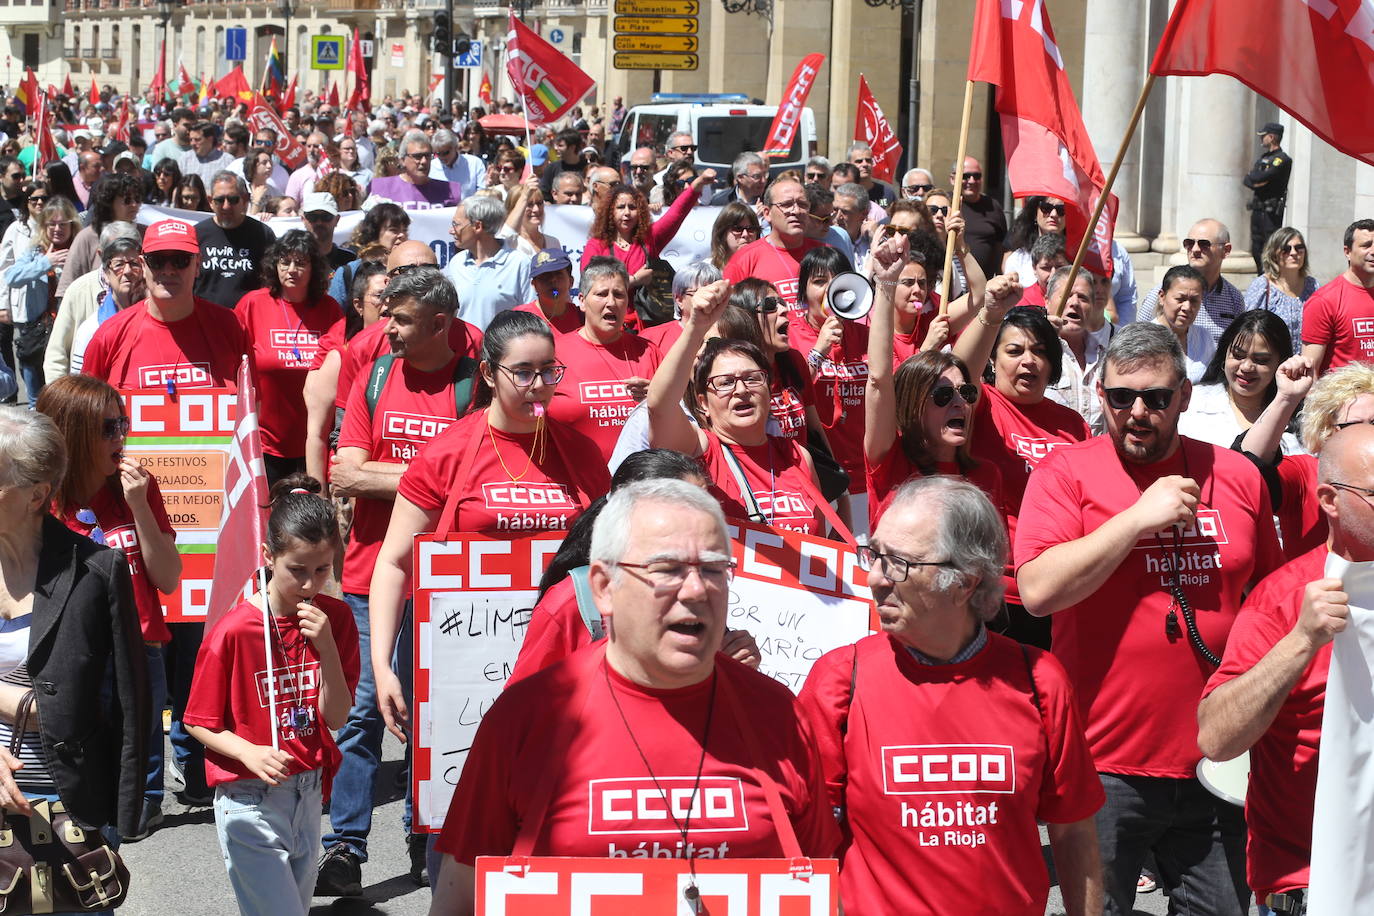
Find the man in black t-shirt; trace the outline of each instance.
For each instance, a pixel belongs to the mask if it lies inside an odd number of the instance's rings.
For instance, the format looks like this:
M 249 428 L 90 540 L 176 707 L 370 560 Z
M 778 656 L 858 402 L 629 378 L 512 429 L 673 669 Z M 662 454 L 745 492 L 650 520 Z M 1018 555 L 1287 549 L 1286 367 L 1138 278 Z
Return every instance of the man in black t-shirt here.
M 275 239 L 274 233 L 262 223 L 248 216 L 249 193 L 244 178 L 227 170 L 215 174 L 211 187 L 212 218 L 197 225 L 202 265 L 195 281 L 194 295 L 233 309 L 244 294 L 262 286 L 258 267 L 268 247 Z
M 983 193 L 983 170 L 978 160 L 971 156 L 965 158 L 961 175 L 957 167 L 950 170 L 951 184 L 961 194 L 960 213 L 965 222 L 964 236 L 970 251 L 988 278 L 1001 273 L 1004 244 L 1008 229 L 1005 213 L 997 201 Z M 1023 276 L 1022 283 L 1030 282 Z

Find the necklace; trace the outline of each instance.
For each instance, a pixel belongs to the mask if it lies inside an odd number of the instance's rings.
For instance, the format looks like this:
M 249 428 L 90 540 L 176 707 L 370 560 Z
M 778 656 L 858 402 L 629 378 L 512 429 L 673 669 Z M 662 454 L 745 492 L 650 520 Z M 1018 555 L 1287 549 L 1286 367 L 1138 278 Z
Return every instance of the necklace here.
M 296 325 L 292 329 L 287 307 L 287 301 L 284 296 L 278 300 L 282 313 L 284 329 L 291 334 L 292 348 L 291 352 L 298 364 L 302 359 L 302 355 L 298 343 L 305 321 L 298 311 Z M 294 303 L 291 310 L 295 310 Z M 303 307 L 306 303 L 299 304 Z
M 526 465 L 519 475 L 514 475 L 507 466 L 502 456 L 493 432 L 488 413 L 487 418 L 487 433 L 499 465 L 512 482 L 520 481 L 526 476 L 536 461 L 536 453 L 538 453 L 538 461 L 541 465 L 544 461 L 545 445 L 545 434 L 544 418 L 537 418 L 533 442 L 531 446 Z
M 263 599 L 272 628 L 272 647 L 281 658 L 284 672 L 277 677 L 286 699 L 285 720 L 284 724 L 298 731 L 309 726 L 311 722 L 310 710 L 305 706 L 301 681 L 303 677 L 307 655 L 306 639 L 299 629 L 294 630 L 296 638 L 290 645 L 286 640 L 275 615 L 271 610 L 270 597 L 264 592 Z M 267 690 L 276 692 L 276 684 L 271 684 Z
M 681 835 L 684 855 L 688 850 L 691 813 L 700 802 L 699 790 L 714 714 L 717 683 L 716 673 L 712 671 L 710 692 L 706 717 L 701 743 L 701 752 L 685 818 L 680 822 L 666 792 L 658 780 L 626 717 L 610 678 L 610 663 L 603 660 L 603 672 L 608 690 L 627 733 L 655 787 L 659 792 L 669 816 Z M 684 891 L 684 897 L 694 913 L 700 912 L 700 893 L 696 883 L 695 856 L 686 856 L 691 878 L 689 885 Z

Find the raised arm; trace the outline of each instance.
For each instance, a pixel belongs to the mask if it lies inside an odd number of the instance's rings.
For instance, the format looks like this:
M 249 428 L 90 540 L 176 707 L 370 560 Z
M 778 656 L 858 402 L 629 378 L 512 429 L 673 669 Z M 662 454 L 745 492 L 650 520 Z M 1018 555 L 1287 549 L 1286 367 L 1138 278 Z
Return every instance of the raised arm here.
M 649 439 L 652 447 L 671 449 L 693 457 L 700 456 L 705 450 L 705 435 L 683 412 L 681 405 L 689 384 L 697 355 L 710 329 L 723 313 L 728 303 L 729 283 L 721 280 L 698 289 L 685 310 L 683 331 L 667 353 L 651 380 L 646 401 L 649 414 Z
M 652 256 L 658 257 L 670 241 L 675 237 L 689 213 L 699 203 L 701 188 L 713 182 L 717 173 L 712 169 L 704 169 L 688 188 L 683 190 L 658 220 L 654 222 L 650 228 L 650 241 L 649 248 Z
M 1280 365 L 1276 373 L 1277 394 L 1246 433 L 1240 445 L 1243 451 L 1269 464 L 1276 463 L 1279 457 L 1281 438 L 1316 378 L 1313 365 L 1304 354 L 1288 358 Z
M 972 321 L 954 344 L 953 353 L 965 362 L 975 385 L 981 387 L 983 370 L 991 356 L 1002 320 L 1009 309 L 1019 302 L 1022 290 L 1016 273 L 1006 276 L 995 277 L 986 284 L 987 295 L 985 303 L 977 312 L 976 320 Z M 960 300 L 972 299 L 971 293 Z
M 868 343 L 868 376 L 865 388 L 865 403 L 864 452 L 870 462 L 877 463 L 887 455 L 897 437 L 897 424 L 893 376 L 895 316 L 894 295 L 897 279 L 908 259 L 908 240 L 899 235 L 881 243 L 870 252 L 872 263 L 875 292 L 874 304 L 870 316 Z

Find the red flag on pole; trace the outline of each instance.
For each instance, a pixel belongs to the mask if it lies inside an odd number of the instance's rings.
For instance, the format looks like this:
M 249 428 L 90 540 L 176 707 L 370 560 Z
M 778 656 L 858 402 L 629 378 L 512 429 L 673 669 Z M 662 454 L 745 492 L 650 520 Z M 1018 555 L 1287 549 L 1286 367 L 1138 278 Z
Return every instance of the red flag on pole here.
M 179 95 L 188 96 L 192 94 L 195 90 L 195 85 L 190 75 L 186 69 L 183 61 L 178 60 L 178 83 L 175 94 Z
M 427 97 L 434 95 L 433 94 L 444 78 L 444 73 L 442 72 L 431 74 L 426 93 Z
M 20 103 L 24 110 L 25 115 L 31 117 L 36 113 L 39 100 L 40 90 L 38 82 L 31 68 L 26 67 L 24 77 L 21 81 L 16 92 L 16 98 Z
M 979 0 L 975 16 L 968 79 L 994 83 L 1013 196 L 1051 196 L 1066 202 L 1065 233 L 1068 251 L 1077 251 L 1106 180 L 1086 130 L 1042 3 L 1003 5 L 997 0 Z M 1117 200 L 1111 195 L 1084 257 L 1084 267 L 1101 276 L 1112 275 L 1111 247 Z
M 347 64 L 347 72 L 353 76 L 353 87 L 345 107 L 350 111 L 370 111 L 370 90 L 367 70 L 360 43 L 358 30 L 355 26 Z
M 297 76 L 293 75 L 290 82 L 281 99 L 281 103 L 280 107 L 283 112 L 294 106 L 297 87 Z
M 55 85 L 50 83 L 46 91 L 46 94 L 49 102 L 56 102 L 58 98 L 58 91 Z
M 215 560 L 214 573 L 207 610 L 207 629 L 236 604 L 262 563 L 261 549 L 267 491 L 266 479 L 256 405 L 256 396 L 246 356 L 241 363 L 237 379 L 238 392 L 235 431 L 225 475 L 224 505 Z
M 789 155 L 797 134 L 798 127 L 807 98 L 817 78 L 826 56 L 815 52 L 806 56 L 799 63 L 781 97 L 777 112 L 771 125 L 761 153 L 764 157 L 780 157 Z
M 157 104 L 164 104 L 166 92 L 165 63 L 166 58 L 165 47 L 165 37 L 160 46 L 157 69 L 152 81 L 149 85 L 147 93 L 149 100 Z
M 479 98 L 483 106 L 490 107 L 492 100 L 492 85 L 490 75 L 484 70 L 478 92 Z
M 879 180 L 892 181 L 895 176 L 896 165 L 901 155 L 902 147 L 871 91 L 864 76 L 860 74 L 858 101 L 854 139 L 867 143 L 874 153 L 873 176 Z
M 1155 75 L 1198 76 L 1218 73 L 1231 75 L 1293 116 L 1336 149 L 1374 165 L 1374 125 L 1369 100 L 1374 91 L 1374 11 L 1367 0 L 1275 0 L 1260 4 L 1238 0 L 1177 0 L 1150 69 Z
M 306 152 L 304 146 L 288 129 L 277 112 L 260 93 L 254 93 L 249 109 L 247 120 L 250 127 L 254 131 L 268 127 L 275 132 L 278 138 L 275 153 L 286 168 L 293 169 L 299 168 L 306 161 Z
M 335 108 L 339 108 L 340 102 L 338 84 L 333 83 L 332 77 L 329 82 L 329 87 L 327 97 L 327 104 Z
M 512 11 L 509 18 L 510 30 L 507 40 L 507 72 L 515 89 L 522 98 L 527 122 L 536 125 L 547 124 L 560 118 L 595 86 L 595 81 L 569 59 L 518 20 Z
M 68 73 L 65 78 L 63 87 L 61 93 L 69 98 L 73 97 L 75 93 L 71 80 L 70 72 Z
M 48 103 L 45 95 L 39 94 L 37 98 L 37 105 L 35 117 L 36 151 L 31 174 L 37 175 L 41 172 L 48 162 L 55 161 L 59 158 L 57 147 L 52 132 L 49 114 Z
M 228 74 L 212 85 L 208 93 L 217 98 L 239 101 L 251 101 L 252 95 L 251 87 L 243 73 L 241 65 L 236 65 Z
M 118 119 L 112 134 L 113 138 L 127 144 L 131 139 L 131 106 L 130 95 L 126 93 L 123 98 Z
M 98 86 L 94 75 L 92 75 L 91 82 L 91 86 L 89 91 L 88 98 L 92 106 L 98 105 L 100 101 L 100 95 Z

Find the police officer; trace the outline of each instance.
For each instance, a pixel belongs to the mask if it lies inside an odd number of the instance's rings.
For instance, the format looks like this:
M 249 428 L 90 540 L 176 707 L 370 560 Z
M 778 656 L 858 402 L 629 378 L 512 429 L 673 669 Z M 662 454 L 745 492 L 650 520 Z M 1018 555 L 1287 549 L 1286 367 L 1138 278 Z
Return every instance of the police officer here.
M 1247 207 L 1251 210 L 1251 235 L 1252 253 L 1258 273 L 1263 273 L 1262 254 L 1263 248 L 1270 235 L 1281 227 L 1292 163 L 1291 157 L 1280 148 L 1284 128 L 1280 123 L 1269 122 L 1257 131 L 1264 150 L 1242 182 L 1255 194 Z

